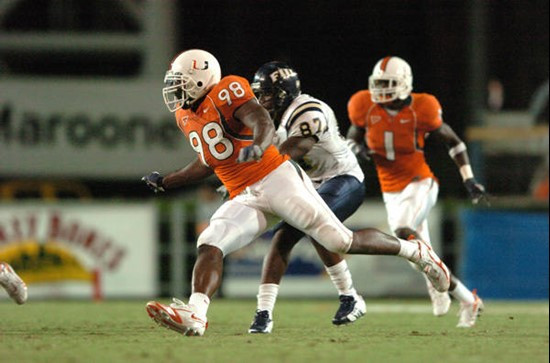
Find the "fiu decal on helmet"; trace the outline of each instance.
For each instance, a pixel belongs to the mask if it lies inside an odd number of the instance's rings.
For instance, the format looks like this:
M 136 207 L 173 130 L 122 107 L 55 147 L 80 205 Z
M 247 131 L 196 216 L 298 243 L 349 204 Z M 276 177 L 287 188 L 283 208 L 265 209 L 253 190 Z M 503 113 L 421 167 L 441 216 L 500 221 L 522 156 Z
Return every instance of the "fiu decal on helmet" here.
M 178 55 L 171 64 L 171 68 L 166 73 L 164 80 L 165 85 L 162 91 L 164 101 L 169 110 L 173 112 L 180 108 L 189 108 L 196 101 L 208 93 L 209 90 L 221 80 L 221 71 L 219 63 L 213 55 L 206 51 L 197 49 L 193 49 L 184 52 Z
M 271 116 L 275 119 L 279 117 L 281 112 L 289 105 L 291 101 L 301 93 L 300 82 L 297 72 L 292 69 L 289 65 L 283 62 L 273 61 L 265 64 L 260 67 L 255 74 L 251 86 L 254 93 L 263 107 L 267 109 Z
M 393 101 L 397 99 L 404 100 L 408 98 L 413 89 L 412 85 L 413 79 L 411 67 L 406 61 L 398 57 L 391 57 L 389 56 L 382 59 L 377 62 L 369 79 L 369 89 L 371 93 L 371 98 L 374 103 L 384 103 Z

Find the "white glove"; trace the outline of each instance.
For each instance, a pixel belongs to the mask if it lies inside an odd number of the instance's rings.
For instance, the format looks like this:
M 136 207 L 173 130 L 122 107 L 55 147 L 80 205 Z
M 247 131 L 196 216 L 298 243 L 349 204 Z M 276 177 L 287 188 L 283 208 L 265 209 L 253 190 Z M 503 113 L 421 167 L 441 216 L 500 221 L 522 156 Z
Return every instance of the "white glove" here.
M 239 155 L 237 159 L 237 163 L 242 163 L 252 161 L 259 161 L 262 157 L 264 152 L 260 146 L 253 144 L 248 146 L 241 149 L 240 150 Z
M 227 200 L 229 197 L 229 193 L 225 185 L 222 185 L 216 189 L 216 192 L 221 195 L 221 196 L 223 200 Z
M 346 139 L 346 143 L 350 150 L 355 154 L 358 159 L 362 159 L 367 161 L 371 161 L 371 156 L 369 156 L 373 153 L 369 150 L 362 144 L 357 143 L 355 140 L 350 139 Z

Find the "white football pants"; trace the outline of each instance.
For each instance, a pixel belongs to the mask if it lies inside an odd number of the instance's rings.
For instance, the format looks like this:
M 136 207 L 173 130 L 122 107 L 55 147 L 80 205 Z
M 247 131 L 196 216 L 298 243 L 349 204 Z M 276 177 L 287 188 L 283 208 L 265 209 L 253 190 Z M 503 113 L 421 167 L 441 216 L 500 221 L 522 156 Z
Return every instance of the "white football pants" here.
M 436 205 L 439 188 L 438 182 L 431 178 L 425 178 L 425 179 L 409 183 L 401 192 L 383 193 L 383 198 L 387 213 L 388 224 L 392 233 L 397 229 L 406 227 L 415 230 L 426 243 L 431 244 L 428 228 L 428 223 L 427 219 L 431 209 Z
M 267 226 L 266 213 L 276 215 L 286 222 L 310 236 L 330 251 L 341 253 L 346 253 L 350 248 L 353 236 L 353 232 L 343 225 L 325 203 L 316 191 L 311 181 L 304 171 L 291 161 L 286 161 L 260 181 L 248 187 L 239 195 L 223 204 L 212 216 L 209 225 L 198 238 L 197 247 L 205 244 L 217 247 L 223 252 L 224 256 L 247 245 L 264 232 Z

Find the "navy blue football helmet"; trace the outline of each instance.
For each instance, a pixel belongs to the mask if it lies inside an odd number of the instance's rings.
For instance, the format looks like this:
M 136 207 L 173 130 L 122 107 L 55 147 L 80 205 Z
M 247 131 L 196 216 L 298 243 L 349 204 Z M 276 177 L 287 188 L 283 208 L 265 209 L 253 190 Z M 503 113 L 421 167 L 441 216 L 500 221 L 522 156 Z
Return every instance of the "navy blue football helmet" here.
M 292 101 L 295 98 L 301 94 L 300 81 L 297 72 L 292 69 L 288 64 L 278 61 L 272 61 L 261 66 L 256 72 L 253 80 L 251 84 L 252 90 L 262 106 L 266 108 L 277 125 L 280 121 L 282 114 Z

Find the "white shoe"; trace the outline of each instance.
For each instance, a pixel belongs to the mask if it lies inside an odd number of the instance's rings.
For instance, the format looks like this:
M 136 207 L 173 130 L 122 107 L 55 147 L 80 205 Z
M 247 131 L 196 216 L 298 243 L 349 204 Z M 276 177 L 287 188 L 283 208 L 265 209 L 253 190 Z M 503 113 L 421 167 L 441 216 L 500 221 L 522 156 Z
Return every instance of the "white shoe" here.
M 6 263 L 2 262 L 0 265 L 0 284 L 7 292 L 12 299 L 18 304 L 23 304 L 26 302 L 28 294 L 27 293 L 27 287 L 24 281 L 18 276 L 10 265 Z
M 418 248 L 411 260 L 413 262 L 419 267 L 421 271 L 425 273 L 427 277 L 437 291 L 442 292 L 447 292 L 450 285 L 450 272 L 446 266 L 432 249 L 432 248 L 422 241 L 417 239 L 408 241 L 408 242 L 417 244 Z
M 170 329 L 187 336 L 202 336 L 208 326 L 206 317 L 199 316 L 194 310 L 194 306 L 187 305 L 178 299 L 173 298 L 173 303 L 168 306 L 155 301 L 151 301 L 147 303 L 146 308 L 148 314 L 155 322 L 164 327 Z
M 459 321 L 456 327 L 463 328 L 470 328 L 474 326 L 478 317 L 480 316 L 484 308 L 483 301 L 478 297 L 475 288 L 472 292 L 474 296 L 474 303 L 470 304 L 466 304 L 462 303 L 458 314 L 459 316 Z
M 433 313 L 434 316 L 442 316 L 447 314 L 450 308 L 451 304 L 451 299 L 448 292 L 442 293 L 437 291 L 432 285 L 430 281 L 426 281 L 430 298 L 431 298 Z

